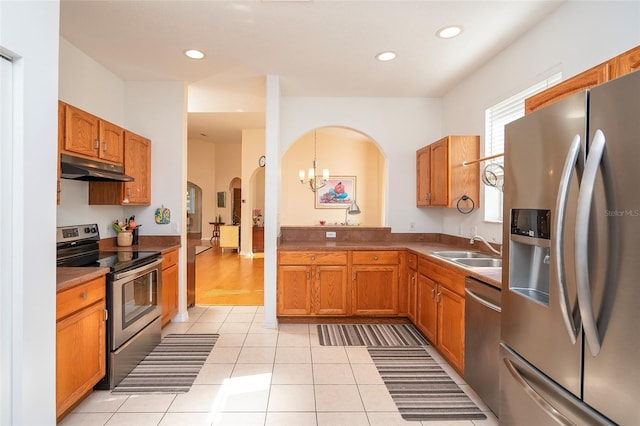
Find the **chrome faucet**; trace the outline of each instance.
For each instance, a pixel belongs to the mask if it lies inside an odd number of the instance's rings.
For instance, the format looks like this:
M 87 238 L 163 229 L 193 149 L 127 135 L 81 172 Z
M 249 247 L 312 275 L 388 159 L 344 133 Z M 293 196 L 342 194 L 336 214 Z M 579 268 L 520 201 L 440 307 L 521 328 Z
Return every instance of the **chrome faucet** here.
M 470 244 L 474 244 L 476 240 L 478 240 L 482 242 L 495 254 L 502 256 L 502 246 L 500 246 L 500 250 L 497 250 L 492 246 L 482 237 L 478 235 L 473 235 L 470 240 Z

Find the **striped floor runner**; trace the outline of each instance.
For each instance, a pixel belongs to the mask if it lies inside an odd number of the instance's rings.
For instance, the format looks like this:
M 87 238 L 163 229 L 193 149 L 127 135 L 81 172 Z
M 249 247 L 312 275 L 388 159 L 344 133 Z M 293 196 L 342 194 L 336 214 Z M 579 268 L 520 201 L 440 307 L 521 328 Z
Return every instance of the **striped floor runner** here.
M 317 326 L 320 345 L 327 346 L 421 346 L 428 345 L 428 342 L 412 324 L 321 324 Z
M 218 334 L 169 334 L 163 338 L 153 351 L 138 364 L 120 384 L 113 389 L 112 393 L 127 394 L 164 393 L 187 393 L 214 346 L 219 336 Z
M 427 352 L 423 347 L 369 347 L 368 350 L 403 419 L 411 421 L 456 420 L 475 420 L 486 419 L 486 415 L 482 412 Z

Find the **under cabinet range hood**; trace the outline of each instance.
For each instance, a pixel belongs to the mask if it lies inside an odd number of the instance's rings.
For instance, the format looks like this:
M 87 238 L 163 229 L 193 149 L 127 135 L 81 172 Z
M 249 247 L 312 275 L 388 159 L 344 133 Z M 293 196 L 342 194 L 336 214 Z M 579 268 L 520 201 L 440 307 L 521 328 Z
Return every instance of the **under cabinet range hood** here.
M 133 177 L 124 174 L 124 168 L 117 165 L 84 158 L 77 157 L 65 154 L 60 155 L 61 178 L 66 179 L 88 181 L 112 181 L 127 182 L 134 181 Z

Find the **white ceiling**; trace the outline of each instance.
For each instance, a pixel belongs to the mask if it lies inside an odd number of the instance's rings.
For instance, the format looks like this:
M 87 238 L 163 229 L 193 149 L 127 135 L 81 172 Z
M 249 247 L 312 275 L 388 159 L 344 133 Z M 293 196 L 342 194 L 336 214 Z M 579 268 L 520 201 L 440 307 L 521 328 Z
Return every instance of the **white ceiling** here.
M 219 142 L 239 142 L 240 129 L 262 127 L 264 120 L 264 84 L 256 84 L 256 80 L 268 74 L 279 75 L 282 94 L 288 96 L 373 97 L 440 97 L 563 3 L 557 0 L 517 1 L 359 1 L 322 0 L 304 1 L 289 0 L 235 1 L 86 1 L 62 0 L 60 33 L 65 39 L 125 80 L 183 80 L 189 83 L 189 137 Z M 447 41 L 434 36 L 438 29 L 451 24 L 463 25 L 462 36 Z M 373 56 L 384 50 L 394 50 L 398 56 L 393 62 L 380 63 Z M 189 60 L 182 52 L 191 48 L 203 50 L 208 56 L 202 61 Z

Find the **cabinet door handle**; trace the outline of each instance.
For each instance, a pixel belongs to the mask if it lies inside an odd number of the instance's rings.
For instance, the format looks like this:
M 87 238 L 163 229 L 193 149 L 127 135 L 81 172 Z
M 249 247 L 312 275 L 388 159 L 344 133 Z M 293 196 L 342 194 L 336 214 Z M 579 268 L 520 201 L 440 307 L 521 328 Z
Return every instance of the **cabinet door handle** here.
M 433 287 L 431 290 L 431 297 L 432 301 L 435 301 L 435 290 Z
M 105 152 L 106 154 L 107 150 L 107 142 L 105 139 L 103 142 L 103 152 Z
M 307 269 L 306 274 L 306 279 L 309 280 L 310 278 L 310 273 Z
M 440 303 L 441 298 L 441 294 L 443 293 L 439 292 L 438 291 L 436 303 Z
M 96 138 L 94 141 L 95 143 L 94 150 L 98 151 L 100 146 L 100 142 L 99 139 Z
M 316 280 L 319 281 L 320 279 L 320 271 L 316 271 Z
M 356 271 L 353 271 L 353 281 L 356 281 Z
M 105 307 L 104 312 L 104 322 L 106 322 L 107 321 L 109 317 L 108 312 L 108 311 Z

